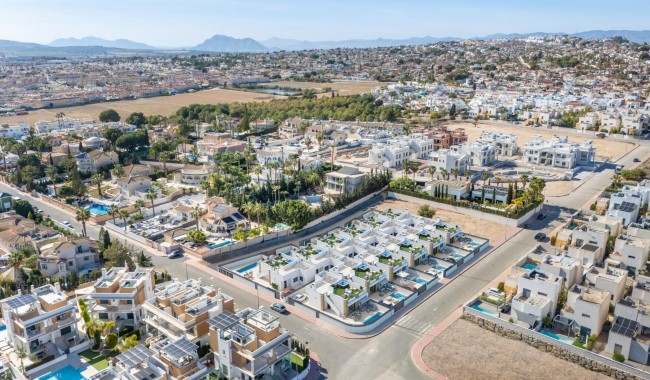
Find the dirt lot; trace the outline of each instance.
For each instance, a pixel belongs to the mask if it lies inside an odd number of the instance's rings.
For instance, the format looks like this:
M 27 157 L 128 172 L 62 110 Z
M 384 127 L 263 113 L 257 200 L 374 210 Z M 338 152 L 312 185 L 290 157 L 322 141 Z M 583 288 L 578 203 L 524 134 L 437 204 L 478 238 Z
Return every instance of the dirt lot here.
M 211 89 L 192 93 L 180 94 L 178 95 L 100 103 L 82 106 L 32 111 L 27 115 L 19 116 L 0 117 L 0 124 L 8 123 L 23 122 L 31 124 L 40 120 L 54 120 L 57 112 L 64 112 L 67 117 L 78 118 L 91 118 L 96 119 L 101 111 L 112 108 L 116 110 L 124 119 L 133 112 L 142 112 L 146 115 L 154 114 L 169 115 L 174 113 L 181 107 L 196 103 L 207 104 L 242 102 L 254 102 L 267 101 L 277 98 L 285 97 L 257 93 L 232 90 L 216 89 Z
M 436 216 L 442 220 L 460 226 L 462 231 L 467 234 L 474 235 L 492 240 L 497 240 L 505 235 L 505 233 L 511 233 L 517 230 L 517 228 L 507 226 L 502 224 L 475 218 L 462 214 L 440 209 L 436 209 Z M 385 210 L 389 208 L 404 210 L 409 210 L 412 214 L 417 215 L 417 211 L 420 206 L 419 204 L 398 200 L 388 199 L 374 208 L 380 210 Z
M 422 357 L 429 367 L 451 379 L 524 379 L 528 380 L 553 378 L 602 380 L 611 378 L 585 369 L 576 364 L 570 363 L 521 342 L 502 337 L 483 329 L 468 321 L 458 320 L 424 349 Z
M 267 84 L 270 86 L 306 88 L 320 89 L 328 87 L 335 91 L 340 95 L 350 95 L 364 93 L 369 93 L 374 88 L 391 84 L 386 82 L 368 81 L 342 82 L 322 83 L 308 82 L 280 81 L 282 82 L 274 82 Z
M 596 150 L 596 154 L 599 159 L 606 158 L 614 160 L 633 148 L 633 143 L 624 142 L 607 139 L 608 140 L 567 132 L 563 133 L 557 129 L 551 130 L 543 128 L 533 128 L 521 126 L 505 124 L 493 124 L 479 123 L 476 127 L 470 122 L 457 122 L 448 125 L 448 129 L 465 128 L 470 141 L 474 141 L 478 139 L 481 134 L 484 130 L 502 133 L 512 133 L 518 136 L 518 146 L 522 148 L 532 135 L 537 134 L 541 135 L 545 138 L 550 138 L 556 135 L 568 136 L 570 141 L 577 142 L 587 139 L 593 140 Z

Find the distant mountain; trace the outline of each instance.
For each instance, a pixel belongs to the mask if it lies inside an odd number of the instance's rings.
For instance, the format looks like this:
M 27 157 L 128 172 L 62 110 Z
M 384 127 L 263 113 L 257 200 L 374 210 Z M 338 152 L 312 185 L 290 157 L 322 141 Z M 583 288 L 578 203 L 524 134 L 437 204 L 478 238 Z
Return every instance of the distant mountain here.
M 55 47 L 86 46 L 99 46 L 111 48 L 116 48 L 134 50 L 149 50 L 156 49 L 155 47 L 142 43 L 136 42 L 126 39 L 108 40 L 96 37 L 90 36 L 78 39 L 76 38 L 62 38 L 52 41 L 48 46 Z
M 416 37 L 405 39 L 385 39 L 381 38 L 375 39 L 358 39 L 335 41 L 302 41 L 289 39 L 285 39 L 274 37 L 270 39 L 260 42 L 270 49 L 277 50 L 306 50 L 323 49 L 346 48 L 368 48 L 398 46 L 413 45 L 431 44 L 439 42 L 452 41 L 457 41 L 461 39 L 453 37 L 444 37 L 440 38 L 426 36 L 428 37 Z
M 508 39 L 523 38 L 535 36 L 539 36 L 562 35 L 566 35 L 566 33 L 558 33 L 536 32 L 530 33 L 522 33 L 524 34 L 516 33 L 507 34 L 499 33 L 480 37 L 476 37 L 470 38 L 476 40 L 483 40 L 504 39 Z
M 191 50 L 228 53 L 255 52 L 265 52 L 269 50 L 266 47 L 255 40 L 250 38 L 239 39 L 223 35 L 214 35 L 214 36 L 191 48 Z
M 620 36 L 632 42 L 639 43 L 650 43 L 650 30 L 633 31 L 629 30 L 591 30 L 593 31 L 588 31 L 571 34 L 571 36 L 576 37 L 587 39 L 597 39 L 610 38 Z
M 21 42 L 9 40 L 0 40 L 0 48 L 6 49 L 10 48 L 13 49 L 17 48 L 22 49 L 29 49 L 44 48 L 47 46 L 34 43 Z

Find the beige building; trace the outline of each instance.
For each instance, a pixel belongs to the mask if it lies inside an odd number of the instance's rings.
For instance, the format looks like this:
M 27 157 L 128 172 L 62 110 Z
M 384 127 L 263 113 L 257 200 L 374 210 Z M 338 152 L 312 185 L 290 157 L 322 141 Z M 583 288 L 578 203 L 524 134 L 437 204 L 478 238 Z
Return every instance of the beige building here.
M 352 193 L 361 186 L 366 176 L 366 174 L 353 167 L 343 167 L 335 172 L 326 173 L 325 188 L 325 194 L 338 195 L 345 193 Z
M 99 249 L 98 242 L 85 238 L 74 239 L 66 236 L 61 236 L 58 241 L 41 247 L 41 253 L 38 257 L 38 266 L 44 276 L 52 278 L 64 277 L 74 272 L 76 275 L 88 273 L 94 269 L 100 268 L 102 264 Z
M 112 151 L 106 152 L 99 150 L 92 150 L 94 151 L 81 153 L 75 156 L 79 172 L 84 173 L 96 173 L 98 170 L 111 165 L 119 163 L 119 161 L 117 153 Z

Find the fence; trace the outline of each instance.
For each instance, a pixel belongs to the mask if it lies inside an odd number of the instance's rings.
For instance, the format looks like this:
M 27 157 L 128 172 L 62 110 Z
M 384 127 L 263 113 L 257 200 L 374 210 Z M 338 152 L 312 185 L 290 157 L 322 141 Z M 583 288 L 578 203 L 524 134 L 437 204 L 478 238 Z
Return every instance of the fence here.
M 516 219 L 499 215 L 501 212 L 489 212 L 484 209 L 476 209 L 463 206 L 460 204 L 451 204 L 439 202 L 439 199 L 427 199 L 419 196 L 419 194 L 408 192 L 401 190 L 396 191 L 392 189 L 388 193 L 388 197 L 399 200 L 403 200 L 419 204 L 424 204 L 445 210 L 465 214 L 474 217 L 499 223 L 514 227 L 520 226 L 535 214 L 541 211 L 543 204 L 541 203 L 536 205 L 532 208 L 529 208 L 526 213 Z
M 529 336 L 546 344 L 554 346 L 587 359 L 600 363 L 615 369 L 621 371 L 631 374 L 640 378 L 648 378 L 650 374 L 632 366 L 622 363 L 601 355 L 577 347 L 560 341 L 547 336 L 533 330 L 530 330 L 520 326 L 486 314 L 465 305 L 463 309 L 464 314 L 469 314 L 475 318 L 479 318 L 492 323 L 508 330 Z

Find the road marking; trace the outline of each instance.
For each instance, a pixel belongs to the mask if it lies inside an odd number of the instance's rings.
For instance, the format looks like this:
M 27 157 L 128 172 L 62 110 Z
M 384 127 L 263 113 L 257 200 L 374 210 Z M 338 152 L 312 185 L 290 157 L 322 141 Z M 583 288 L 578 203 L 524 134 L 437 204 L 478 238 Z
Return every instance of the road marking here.
M 394 325 L 396 326 L 414 333 L 420 335 L 424 334 L 432 328 L 433 324 L 429 322 L 422 321 L 410 315 L 406 315 L 399 319 Z

